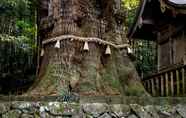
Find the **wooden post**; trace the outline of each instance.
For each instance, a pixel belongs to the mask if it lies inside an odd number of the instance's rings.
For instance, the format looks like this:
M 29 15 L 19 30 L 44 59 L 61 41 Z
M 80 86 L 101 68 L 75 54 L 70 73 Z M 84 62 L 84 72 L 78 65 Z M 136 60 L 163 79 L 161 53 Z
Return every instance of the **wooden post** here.
M 164 96 L 164 78 L 162 74 L 161 77 L 161 96 Z
M 155 90 L 154 82 L 154 78 L 152 79 L 151 80 L 151 85 L 152 89 L 151 87 L 152 91 L 152 96 L 155 96 L 156 95 Z
M 179 70 L 176 70 L 176 79 L 177 91 L 177 95 L 181 94 L 180 93 L 180 85 L 179 78 L 180 80 L 179 75 Z
M 174 96 L 174 77 L 172 76 L 174 76 L 172 71 L 170 76 L 171 80 L 171 95 Z
M 166 96 L 170 95 L 169 94 L 169 86 L 168 73 L 166 73 L 165 76 L 165 84 Z
M 160 89 L 159 82 L 159 78 L 157 76 L 155 81 L 156 83 L 156 96 L 159 96 L 160 95 L 159 91 Z
M 183 96 L 185 93 L 185 70 L 186 69 L 182 68 L 182 88 Z

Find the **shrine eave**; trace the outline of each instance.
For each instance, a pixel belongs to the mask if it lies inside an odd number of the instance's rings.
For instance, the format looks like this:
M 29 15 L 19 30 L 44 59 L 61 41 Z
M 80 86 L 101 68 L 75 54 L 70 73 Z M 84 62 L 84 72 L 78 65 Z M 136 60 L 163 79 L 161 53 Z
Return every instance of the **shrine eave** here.
M 175 14 L 186 14 L 186 0 L 159 0 L 161 4 L 161 8 L 164 7 L 162 8 L 166 10 L 170 10 Z
M 140 4 L 137 11 L 136 16 L 132 25 L 130 28 L 128 33 L 127 36 L 129 39 L 132 38 L 144 39 L 148 40 L 150 39 L 152 40 L 156 38 L 155 34 L 154 33 L 154 22 L 152 17 L 145 17 L 149 15 L 152 16 L 151 14 L 152 14 L 152 9 L 149 0 L 141 0 L 140 3 Z M 150 4 L 150 8 L 149 6 Z M 151 12 L 149 12 L 150 10 Z
M 137 39 L 152 40 L 156 40 L 157 38 L 157 34 L 162 31 L 158 29 L 160 29 L 166 25 L 171 24 L 173 23 L 171 22 L 177 23 L 175 22 L 183 21 L 183 17 L 185 20 L 186 9 L 186 0 L 185 1 L 185 2 L 177 2 L 180 0 L 141 0 L 137 11 L 136 16 L 131 27 L 130 28 L 128 33 L 127 36 L 130 39 Z
M 186 0 L 164 0 L 167 5 L 170 5 L 177 8 L 186 8 Z

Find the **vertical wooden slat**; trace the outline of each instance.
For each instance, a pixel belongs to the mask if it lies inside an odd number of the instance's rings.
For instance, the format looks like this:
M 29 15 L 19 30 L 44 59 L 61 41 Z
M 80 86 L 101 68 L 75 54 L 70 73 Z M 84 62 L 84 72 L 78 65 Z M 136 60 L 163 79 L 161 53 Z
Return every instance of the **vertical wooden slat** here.
M 182 88 L 183 96 L 185 93 L 185 70 L 186 69 L 182 68 Z
M 157 76 L 155 80 L 156 84 L 156 96 L 157 96 L 161 95 L 159 93 L 159 87 L 160 89 L 159 82 L 159 78 Z
M 166 96 L 170 95 L 169 94 L 169 86 L 168 73 L 166 73 L 165 76 L 165 84 Z
M 149 93 L 151 93 L 151 81 L 149 80 L 147 80 L 148 88 Z
M 172 71 L 170 76 L 171 80 L 171 95 L 174 96 L 174 76 L 173 78 L 174 75 Z
M 180 93 L 180 85 L 179 78 L 180 80 L 179 75 L 179 70 L 176 70 L 176 79 L 177 91 L 177 95 L 181 94 Z
M 151 87 L 152 91 L 152 95 L 155 96 L 156 95 L 155 92 L 154 79 L 155 78 L 151 79 L 151 85 L 152 89 Z
M 162 74 L 161 77 L 161 96 L 164 96 L 164 78 Z

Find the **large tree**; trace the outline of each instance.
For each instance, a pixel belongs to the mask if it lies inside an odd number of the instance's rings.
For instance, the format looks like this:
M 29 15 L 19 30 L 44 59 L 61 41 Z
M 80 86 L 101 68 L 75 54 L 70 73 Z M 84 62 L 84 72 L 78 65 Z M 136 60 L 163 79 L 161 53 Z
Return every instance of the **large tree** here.
M 83 95 L 147 95 L 140 81 L 133 65 L 127 54 L 130 50 L 127 51 L 128 47 L 124 31 L 125 12 L 121 8 L 121 0 L 41 0 L 39 12 L 40 18 L 39 32 L 42 46 L 40 46 L 41 52 L 39 73 L 38 77 L 30 93 L 33 95 L 64 95 L 73 92 Z

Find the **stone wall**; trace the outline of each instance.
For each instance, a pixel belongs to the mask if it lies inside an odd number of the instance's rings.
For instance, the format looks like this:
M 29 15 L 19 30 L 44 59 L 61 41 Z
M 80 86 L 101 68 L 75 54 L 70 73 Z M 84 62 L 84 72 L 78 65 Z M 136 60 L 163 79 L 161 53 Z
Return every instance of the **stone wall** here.
M 57 101 L 50 102 L 44 101 L 36 102 L 32 102 L 14 101 L 10 102 L 6 101 L 4 102 L 0 101 L 0 117 L 3 118 L 186 118 L 186 106 L 181 102 L 185 101 L 185 98 L 169 98 L 169 103 L 167 98 L 152 98 L 152 101 L 158 102 L 158 104 L 149 104 L 151 103 L 144 101 L 151 98 L 136 99 L 138 98 L 129 98 L 127 97 L 128 102 L 124 103 L 120 103 L 119 101 L 114 103 L 102 102 L 89 102 L 85 102 L 85 100 L 81 100 L 78 102 L 68 102 L 70 103 Z M 177 101 L 177 104 L 171 104 L 170 100 Z M 142 101 L 147 104 L 144 104 L 138 103 Z
M 0 116 L 3 118 L 72 118 L 124 118 L 186 118 L 186 106 L 184 105 L 177 105 L 173 106 L 167 105 L 149 105 L 143 106 L 136 104 L 125 105 L 123 104 L 117 104 L 95 103 L 85 103 L 87 104 L 72 103 L 52 102 L 9 102 L 7 103 L 0 103 Z

